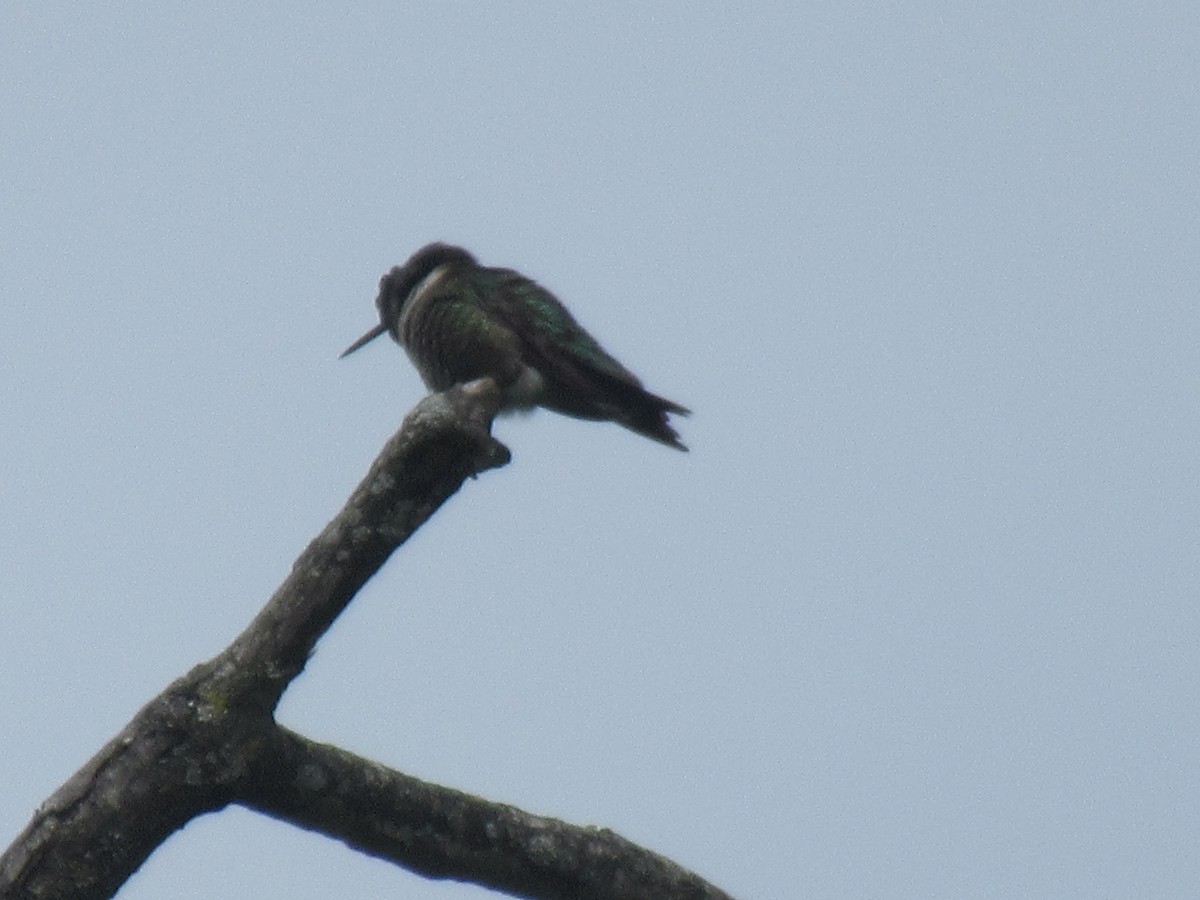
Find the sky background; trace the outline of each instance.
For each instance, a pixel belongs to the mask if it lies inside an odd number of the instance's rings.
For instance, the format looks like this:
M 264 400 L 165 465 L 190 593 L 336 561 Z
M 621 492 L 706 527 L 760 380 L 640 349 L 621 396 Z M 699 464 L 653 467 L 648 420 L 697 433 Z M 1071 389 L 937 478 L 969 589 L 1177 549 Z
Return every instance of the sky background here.
M 1200 880 L 1198 353 L 1200 341 L 1200 14 L 1193 3 L 623 4 L 150 4 L 4 3 L 0 19 L 0 845 L 151 696 L 238 634 L 347 496 L 424 388 L 400 350 L 384 340 L 339 363 L 337 353 L 374 323 L 377 278 L 430 239 L 449 240 L 538 279 L 653 390 L 692 407 L 684 456 L 618 428 L 539 413 L 497 423 L 514 462 L 469 484 L 385 566 L 330 631 L 278 710 L 286 725 L 421 777 L 577 823 L 604 825 L 693 869 L 739 898 L 1185 897 Z M 158 849 L 120 897 L 484 898 L 482 889 L 428 880 L 236 807 L 195 821 Z

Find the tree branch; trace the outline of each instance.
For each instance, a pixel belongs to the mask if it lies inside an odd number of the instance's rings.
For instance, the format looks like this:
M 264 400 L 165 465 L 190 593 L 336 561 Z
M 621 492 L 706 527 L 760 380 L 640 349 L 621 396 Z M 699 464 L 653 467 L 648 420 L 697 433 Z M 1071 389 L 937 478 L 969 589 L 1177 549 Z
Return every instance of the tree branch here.
M 386 559 L 452 495 L 467 477 L 509 462 L 509 451 L 489 434 L 501 399 L 494 383 L 485 379 L 425 398 L 409 415 L 336 517 L 305 549 L 282 584 L 247 628 L 220 654 L 174 682 L 136 714 L 124 729 L 47 800 L 0 860 L 0 898 L 106 898 L 112 896 L 154 849 L 190 819 L 234 802 L 327 834 L 430 877 L 461 879 L 534 898 L 714 898 L 726 896 L 681 868 L 606 831 L 571 826 L 413 779 L 335 748 L 316 744 L 274 723 L 273 712 L 288 683 L 300 673 L 320 636 Z
M 339 748 L 313 742 L 282 727 L 270 777 L 254 782 L 255 793 L 241 802 L 267 814 L 344 841 L 352 847 L 399 864 L 428 877 L 466 880 L 523 897 L 569 900 L 730 900 L 727 895 L 675 863 L 633 844 L 609 830 L 576 826 L 413 778 Z

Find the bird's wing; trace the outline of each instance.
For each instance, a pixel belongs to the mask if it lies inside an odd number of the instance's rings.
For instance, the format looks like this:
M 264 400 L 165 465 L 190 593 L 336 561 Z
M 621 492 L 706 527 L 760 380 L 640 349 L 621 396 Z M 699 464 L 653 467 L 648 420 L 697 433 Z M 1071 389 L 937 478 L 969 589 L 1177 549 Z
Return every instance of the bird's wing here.
M 488 301 L 488 314 L 519 337 L 530 364 L 566 385 L 572 385 L 582 378 L 596 377 L 632 388 L 642 388 L 639 379 L 604 350 L 598 343 L 574 318 L 552 293 L 531 280 L 512 270 L 498 270 L 499 284 L 496 298 Z
M 523 360 L 542 374 L 545 392 L 538 404 L 567 414 L 592 419 L 612 419 L 630 429 L 681 450 L 687 450 L 667 421 L 667 413 L 689 414 L 686 407 L 646 391 L 637 377 L 610 355 L 577 322 L 550 292 L 512 270 L 493 270 L 498 280 L 495 292 L 488 292 L 487 315 L 518 341 Z

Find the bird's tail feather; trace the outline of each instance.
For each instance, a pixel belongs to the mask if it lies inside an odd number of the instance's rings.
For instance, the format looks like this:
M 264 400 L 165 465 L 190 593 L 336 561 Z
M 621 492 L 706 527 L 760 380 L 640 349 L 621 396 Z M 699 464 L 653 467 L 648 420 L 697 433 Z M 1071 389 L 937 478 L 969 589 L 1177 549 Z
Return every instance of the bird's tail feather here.
M 626 428 L 676 449 L 687 452 L 688 448 L 681 441 L 678 434 L 669 424 L 668 413 L 672 413 L 685 416 L 690 415 L 690 409 L 642 389 L 633 389 L 631 385 L 622 407 L 623 415 L 616 420 Z

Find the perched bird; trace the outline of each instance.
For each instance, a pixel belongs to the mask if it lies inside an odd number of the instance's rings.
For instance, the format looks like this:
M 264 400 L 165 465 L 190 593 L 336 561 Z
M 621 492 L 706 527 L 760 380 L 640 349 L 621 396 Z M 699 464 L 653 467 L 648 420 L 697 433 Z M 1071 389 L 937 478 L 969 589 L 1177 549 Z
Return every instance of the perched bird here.
M 382 277 L 376 302 L 382 322 L 340 354 L 346 356 L 387 331 L 404 348 L 427 386 L 434 392 L 487 376 L 494 380 L 502 392 L 506 409 L 527 409 L 538 405 L 576 418 L 613 421 L 629 429 L 680 450 L 687 450 L 668 422 L 668 413 L 688 415 L 687 408 L 645 390 L 638 378 L 605 351 L 550 292 L 512 269 L 484 267 L 462 247 L 433 242 L 414 253 L 404 265 L 395 267 Z

